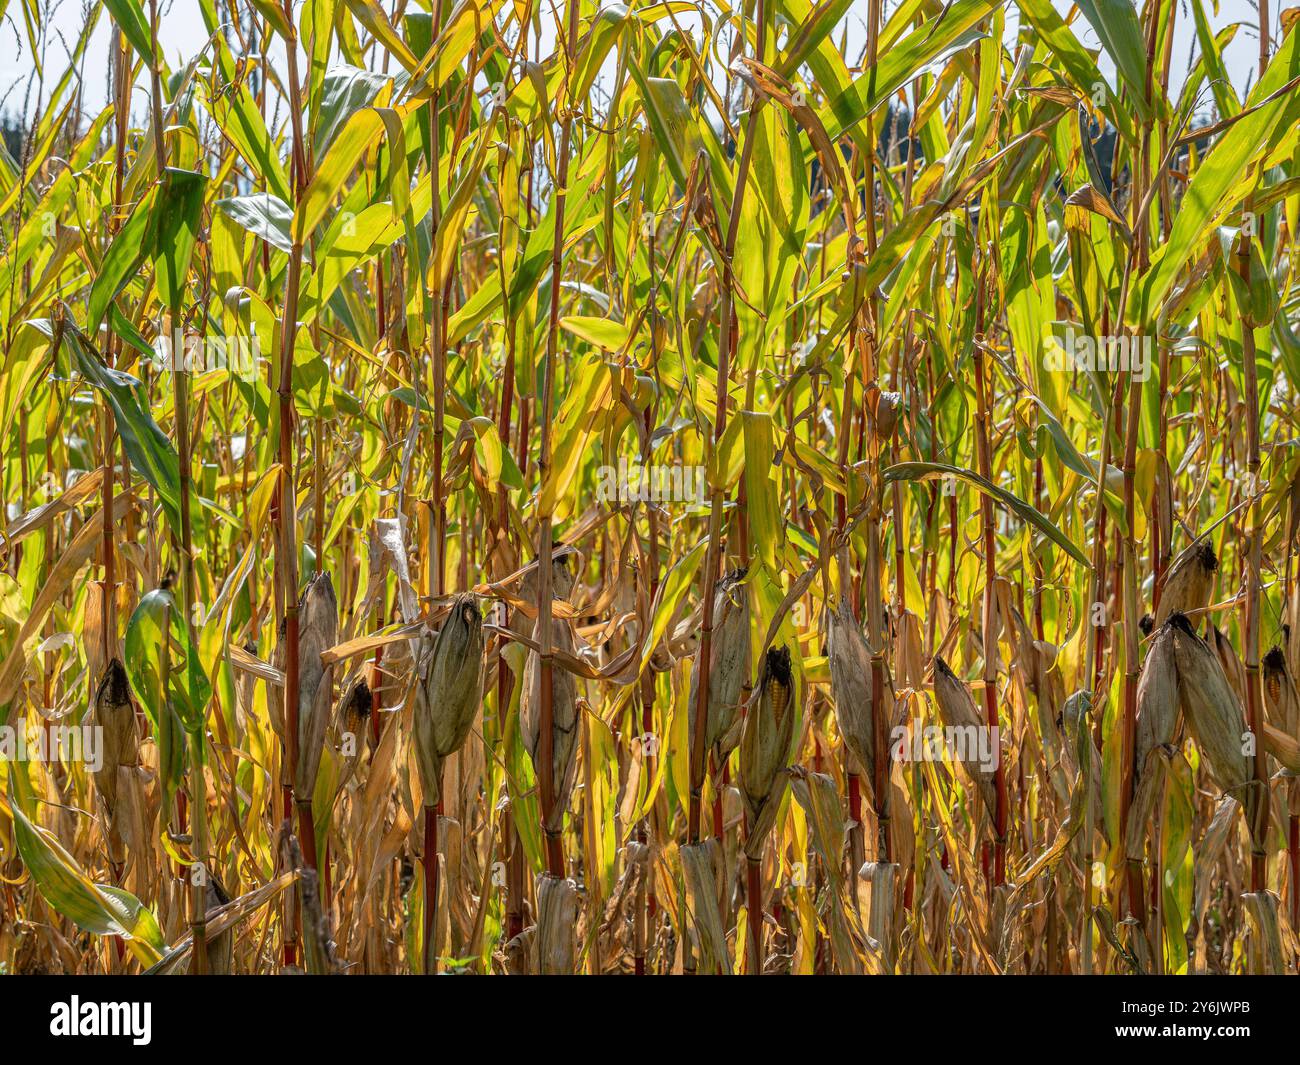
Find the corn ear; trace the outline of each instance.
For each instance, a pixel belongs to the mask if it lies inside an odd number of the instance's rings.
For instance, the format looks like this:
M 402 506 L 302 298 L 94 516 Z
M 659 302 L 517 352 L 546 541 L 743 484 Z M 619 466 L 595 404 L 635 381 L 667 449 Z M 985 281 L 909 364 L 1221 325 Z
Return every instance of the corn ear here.
M 683 846 L 680 851 L 683 869 L 687 908 L 690 919 L 698 971 L 711 974 L 719 970 L 729 974 L 731 970 L 730 953 L 727 948 L 726 923 L 723 918 L 724 908 L 722 902 L 724 877 L 723 872 L 724 861 L 717 840 L 710 839 Z
M 322 571 L 311 579 L 299 600 L 299 660 L 298 739 L 294 781 L 295 794 L 301 799 L 311 799 L 322 754 L 325 735 L 333 707 L 332 689 L 333 667 L 322 664 L 320 654 L 338 642 L 338 613 L 336 597 L 329 575 Z
M 1298 693 L 1284 654 L 1281 648 L 1275 646 L 1265 655 L 1262 663 L 1264 700 L 1268 722 L 1276 728 L 1293 736 L 1300 736 L 1300 693 Z
M 1135 779 L 1140 782 L 1144 776 L 1149 756 L 1157 747 L 1172 745 L 1178 724 L 1179 700 L 1178 674 L 1175 660 L 1173 631 L 1166 625 L 1161 627 L 1153 638 L 1138 681 L 1134 762 Z
M 208 974 L 213 975 L 231 975 L 235 927 L 229 927 L 207 940 Z M 226 905 L 231 901 L 231 897 L 218 877 L 209 869 L 205 902 L 207 918 L 210 922 L 216 910 Z
M 1246 811 L 1248 825 L 1255 826 L 1260 797 L 1252 785 L 1253 760 L 1247 753 L 1248 730 L 1242 706 L 1232 689 L 1217 656 L 1195 632 L 1185 615 L 1173 614 L 1167 622 L 1172 632 L 1179 685 L 1180 703 L 1190 731 L 1220 787 L 1241 799 Z
M 899 415 L 903 404 L 902 393 L 897 391 L 879 391 L 875 393 L 874 412 L 874 428 L 876 436 L 883 441 L 891 439 L 895 435 Z
M 945 726 L 967 730 L 986 728 L 986 722 L 980 714 L 967 687 L 951 670 L 942 657 L 936 656 L 934 660 L 934 690 L 940 716 Z M 991 822 L 996 808 L 995 776 L 993 772 L 986 772 L 975 763 L 969 763 L 965 766 L 976 782 L 980 797 Z
M 578 891 L 574 880 L 542 874 L 538 877 L 535 884 L 538 908 L 535 944 L 538 970 L 542 975 L 569 975 L 575 971 L 578 916 Z
M 349 686 L 340 704 L 339 711 L 339 721 L 341 729 L 345 734 L 351 734 L 359 739 L 364 738 L 373 707 L 373 693 L 364 677 L 358 677 Z
M 100 767 L 94 774 L 94 780 L 102 798 L 111 824 L 116 819 L 118 804 L 118 772 L 120 767 L 138 763 L 138 733 L 135 710 L 126 673 L 121 661 L 115 657 L 108 662 L 96 692 L 93 707 L 93 723 L 100 728 L 102 757 Z
M 441 797 L 442 761 L 460 748 L 466 738 L 481 705 L 484 641 L 481 614 L 476 597 L 470 592 L 454 597 L 449 611 L 438 631 L 426 648 L 426 656 L 421 663 L 421 677 L 416 689 L 413 723 L 413 740 L 425 807 L 435 807 Z
M 713 752 L 715 763 L 721 764 L 739 740 L 741 719 L 738 711 L 744 684 L 749 675 L 751 650 L 749 605 L 747 591 L 743 584 L 745 570 L 737 570 L 716 583 L 714 605 L 714 628 L 710 652 L 709 699 L 706 727 L 706 749 Z M 689 737 L 694 735 L 700 672 L 700 657 L 697 653 L 692 671 L 689 703 Z
M 759 857 L 764 840 L 773 825 L 788 779 L 784 771 L 793 737 L 794 717 L 793 683 L 789 649 L 783 645 L 767 652 L 757 700 L 746 714 L 740 744 L 740 788 L 747 815 L 748 827 L 745 849 L 747 857 Z
M 1159 629 L 1174 613 L 1187 614 L 1204 610 L 1209 602 L 1219 561 L 1207 540 L 1198 540 L 1182 551 L 1173 562 L 1165 575 L 1158 606 L 1153 619 L 1154 627 Z
M 552 698 L 552 777 L 555 792 L 553 805 L 545 826 L 549 832 L 561 831 L 576 773 L 578 741 L 578 680 L 572 673 L 554 664 L 551 671 Z M 521 726 L 525 747 L 533 763 L 535 772 L 539 773 L 541 714 L 541 673 L 539 652 L 530 651 L 525 665 L 520 710 Z M 552 618 L 552 648 L 573 654 L 575 642 L 571 624 L 566 619 Z M 534 629 L 534 641 L 540 643 L 540 618 Z
M 874 766 L 874 725 L 872 701 L 870 650 L 846 598 L 841 597 L 837 606 L 829 615 L 828 655 L 835 715 L 840 734 L 859 767 L 859 773 L 870 776 Z
M 559 600 L 568 600 L 577 584 L 577 575 L 581 568 L 583 555 L 577 549 L 568 545 L 554 544 L 552 554 L 552 598 Z M 520 597 L 526 602 L 539 604 L 539 566 L 535 563 L 525 571 L 520 581 Z
M 336 718 L 340 752 L 343 759 L 343 766 L 336 785 L 336 793 L 341 791 L 355 772 L 362 751 L 367 745 L 373 702 L 372 692 L 364 677 L 357 677 L 348 687 L 336 711 Z
M 1179 713 L 1178 680 L 1171 628 L 1165 624 L 1154 634 L 1138 682 L 1132 794 L 1125 831 L 1126 853 L 1130 859 L 1141 860 L 1144 853 L 1146 830 L 1162 790 L 1166 763 L 1161 756 L 1172 744 L 1177 730 Z
M 1300 696 L 1281 648 L 1275 646 L 1265 656 L 1263 662 L 1263 684 L 1266 715 L 1263 741 L 1265 750 L 1282 766 L 1281 774 L 1288 778 L 1284 792 L 1291 817 L 1300 814 L 1300 740 Z

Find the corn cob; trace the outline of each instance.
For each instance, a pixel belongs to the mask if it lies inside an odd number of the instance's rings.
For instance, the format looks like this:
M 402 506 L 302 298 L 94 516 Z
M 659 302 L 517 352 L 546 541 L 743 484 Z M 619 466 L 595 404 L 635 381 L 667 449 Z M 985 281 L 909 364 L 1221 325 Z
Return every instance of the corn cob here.
M 740 742 L 740 788 L 747 815 L 748 831 L 745 846 L 747 857 L 759 857 L 763 842 L 774 823 L 777 811 L 784 794 L 787 778 L 784 772 L 793 736 L 794 719 L 793 684 L 789 650 L 783 645 L 768 651 L 757 701 L 746 714 Z

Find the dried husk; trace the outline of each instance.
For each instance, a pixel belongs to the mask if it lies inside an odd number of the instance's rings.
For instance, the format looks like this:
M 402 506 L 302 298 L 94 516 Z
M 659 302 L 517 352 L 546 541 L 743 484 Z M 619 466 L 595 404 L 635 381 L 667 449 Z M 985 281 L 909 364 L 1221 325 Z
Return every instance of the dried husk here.
M 148 855 L 156 837 L 154 833 L 161 797 L 151 784 L 156 778 L 156 770 L 137 761 L 119 766 L 117 777 L 117 806 L 110 823 L 109 837 L 112 860 L 120 865 L 128 855 Z M 148 876 L 147 862 L 142 862 L 134 871 L 137 876 Z
M 857 885 L 861 908 L 867 913 L 866 931 L 871 940 L 881 947 L 889 964 L 893 964 L 897 954 L 897 930 L 896 923 L 897 901 L 897 887 L 901 867 L 899 863 L 869 861 L 863 864 L 857 873 Z
M 1097 755 L 1094 743 L 1092 753 L 1080 753 L 1080 748 L 1084 740 L 1092 737 L 1088 719 L 1091 713 L 1091 695 L 1085 688 L 1072 693 L 1065 701 L 1061 709 L 1060 722 L 1066 741 L 1063 747 L 1070 773 L 1077 776 L 1085 759 L 1095 760 Z
M 557 544 L 553 546 L 551 563 L 552 573 L 552 585 L 551 590 L 553 599 L 568 601 L 577 583 L 577 576 L 582 560 L 582 553 L 568 545 Z M 519 596 L 523 601 L 535 604 L 539 603 L 539 570 L 536 563 L 528 568 L 520 580 Z
M 1287 773 L 1293 776 L 1300 776 L 1300 741 L 1265 722 L 1263 727 L 1264 733 L 1264 749 L 1283 766 Z M 1300 814 L 1300 808 L 1293 805 L 1295 812 Z
M 1266 717 L 1263 740 L 1264 749 L 1281 765 L 1280 776 L 1291 778 L 1284 782 L 1283 792 L 1290 817 L 1300 815 L 1300 709 L 1300 696 L 1281 648 L 1275 646 L 1263 658 L 1263 686 Z
M 846 598 L 841 597 L 836 607 L 829 615 L 828 654 L 835 715 L 840 734 L 857 763 L 860 774 L 871 774 L 874 766 L 874 726 L 871 685 L 871 658 L 869 648 Z
M 1208 606 L 1219 561 L 1207 540 L 1199 540 L 1190 545 L 1177 556 L 1166 572 L 1153 622 L 1155 628 L 1159 628 L 1174 614 L 1187 614 L 1203 610 Z
M 1220 787 L 1244 801 L 1249 825 L 1254 825 L 1259 798 L 1254 787 L 1248 787 L 1252 779 L 1252 759 L 1244 751 L 1247 726 L 1241 704 L 1232 690 L 1219 659 L 1206 643 L 1193 630 L 1187 618 L 1175 613 L 1168 622 L 1172 634 L 1178 678 L 1180 702 L 1190 732 Z
M 104 653 L 105 642 L 103 625 L 104 615 L 104 586 L 103 581 L 96 580 L 87 582 L 82 615 L 82 637 L 81 641 L 85 656 L 88 677 L 102 677 L 107 664 Z M 117 643 L 115 639 L 110 642 L 112 647 L 116 649 Z
M 469 873 L 466 864 L 466 845 L 463 825 L 458 817 L 438 815 L 438 849 L 441 861 L 441 877 L 438 906 L 436 915 L 438 926 L 437 943 L 447 945 L 439 954 L 448 953 L 455 957 L 461 957 L 474 917 L 471 893 L 466 887 L 466 878 Z M 449 795 L 449 789 L 444 784 L 444 796 Z
M 860 879 L 845 875 L 843 864 L 843 845 L 847 835 L 848 821 L 834 778 L 826 774 L 809 771 L 795 763 L 788 769 L 793 797 L 805 813 L 812 853 L 817 855 L 825 875 L 824 904 L 826 936 L 845 975 L 855 975 L 861 972 L 863 961 L 874 970 L 881 951 L 880 944 L 870 940 L 864 941 L 863 930 L 850 899 L 856 897 L 859 913 L 870 913 L 870 901 Z M 909 841 L 905 846 L 910 854 L 912 845 Z
M 1089 691 L 1080 688 L 1068 696 L 1061 707 L 1060 722 L 1064 736 L 1062 747 L 1062 762 L 1071 781 L 1069 828 L 1075 834 L 1090 816 L 1093 825 L 1109 840 L 1109 833 L 1102 813 L 1101 756 L 1094 739 L 1090 720 L 1092 713 L 1092 699 Z M 1055 851 L 1057 860 L 1062 852 Z
M 416 688 L 413 722 L 413 739 L 424 805 L 431 808 L 441 799 L 442 762 L 463 745 L 481 705 L 484 641 L 481 614 L 476 597 L 471 593 L 462 593 L 453 599 L 449 612 L 427 649 L 427 656 L 422 663 L 422 676 Z
M 752 857 L 761 855 L 763 843 L 773 824 L 788 781 L 785 768 L 792 739 L 795 713 L 789 648 L 782 645 L 768 651 L 760 684 L 759 697 L 746 714 L 740 744 L 740 789 L 747 815 L 746 855 Z
M 934 656 L 934 690 L 941 720 L 947 728 L 982 729 L 988 726 L 979 712 L 967 687 L 951 670 L 941 656 Z M 976 782 L 980 797 L 992 822 L 996 808 L 995 772 L 985 770 L 975 762 L 966 762 L 966 768 Z
M 1137 686 L 1137 704 L 1133 761 L 1133 793 L 1125 829 L 1126 855 L 1139 860 L 1143 855 L 1146 830 L 1162 790 L 1166 765 L 1165 757 L 1175 738 L 1179 715 L 1178 681 L 1172 631 L 1167 624 L 1155 632 Z
M 500 963 L 509 975 L 536 975 L 536 963 L 534 946 L 536 938 L 536 926 L 529 925 L 507 942 L 497 956 Z
M 1206 915 L 1212 899 L 1221 891 L 1222 878 L 1214 874 L 1224 857 L 1229 837 L 1234 834 L 1242 803 L 1230 795 L 1224 795 L 1218 802 L 1208 824 L 1202 833 L 1199 847 L 1195 850 L 1193 876 L 1194 891 L 1190 927 L 1197 930 L 1196 951 L 1196 971 L 1205 972 L 1205 944 L 1207 929 Z
M 1124 827 L 1126 856 L 1139 861 L 1144 857 L 1146 832 L 1154 815 L 1157 803 L 1163 792 L 1163 787 L 1168 771 L 1168 756 L 1166 747 L 1156 747 L 1148 759 L 1141 776 L 1136 779 L 1132 801 L 1129 808 L 1127 823 Z
M 716 838 L 684 845 L 680 851 L 684 876 L 687 906 L 695 947 L 697 970 L 710 975 L 720 970 L 729 975 L 732 970 L 722 906 L 724 861 Z
M 538 970 L 542 975 L 571 975 L 575 970 L 578 926 L 578 893 L 576 883 L 571 879 L 542 874 L 535 881 L 538 910 L 535 944 Z
M 138 728 L 127 675 L 121 661 L 115 657 L 108 662 L 96 693 L 93 706 L 93 724 L 100 729 L 101 766 L 93 775 L 103 801 L 111 825 L 118 813 L 118 771 L 120 767 L 135 765 L 138 761 Z
M 1259 944 L 1258 950 L 1262 963 L 1262 967 L 1255 975 L 1283 975 L 1287 974 L 1286 953 L 1283 947 L 1281 912 L 1278 895 L 1266 890 L 1243 894 L 1243 898 Z
M 256 715 L 255 703 L 258 686 L 258 680 L 252 673 L 241 670 L 236 673 L 235 690 L 236 697 L 235 720 L 237 740 L 242 741 Z M 280 699 L 268 693 L 267 704 L 275 731 L 278 739 L 280 735 L 280 729 L 275 726 L 275 720 L 279 715 Z M 251 640 L 244 644 L 244 652 L 256 657 L 258 647 Z
M 1134 772 L 1137 779 L 1141 779 L 1151 752 L 1158 747 L 1172 745 L 1177 730 L 1179 703 L 1178 678 L 1174 650 L 1174 637 L 1169 625 L 1161 626 L 1153 638 L 1138 681 L 1135 735 Z
M 715 764 L 720 765 L 739 741 L 742 720 L 739 709 L 743 686 L 749 675 L 751 651 L 750 615 L 747 591 L 743 583 L 745 570 L 737 570 L 716 583 L 714 605 L 714 627 L 710 650 L 709 702 L 706 726 L 706 750 L 713 752 Z M 700 656 L 696 655 L 691 677 L 688 736 L 694 736 L 700 669 Z
M 322 664 L 321 653 L 338 643 L 338 614 L 336 597 L 329 574 L 321 571 L 309 582 L 299 601 L 299 658 L 298 739 L 294 779 L 294 790 L 299 799 L 309 799 L 313 793 L 333 704 L 332 692 L 333 666 Z
M 913 610 L 905 609 L 895 617 L 896 633 L 892 666 L 892 673 L 903 687 L 914 689 L 922 685 L 925 669 L 925 653 L 923 649 L 924 640 L 921 619 Z
M 285 692 L 281 683 L 268 693 L 267 699 L 270 725 L 283 751 L 286 743 L 285 728 Z M 269 664 L 282 675 L 286 664 L 286 625 L 283 617 L 277 628 L 276 642 L 271 654 Z M 285 764 L 282 768 L 282 784 L 290 784 L 289 771 L 292 767 Z M 244 647 L 251 654 L 256 655 L 256 644 L 249 644 Z M 242 674 L 253 680 L 255 688 L 257 678 L 251 674 Z
M 235 927 L 231 926 L 207 940 L 207 954 L 208 974 L 213 975 L 231 975 Z M 231 897 L 217 876 L 209 870 L 206 891 L 205 907 L 207 919 L 212 920 L 215 911 L 231 902 Z
M 561 831 L 576 773 L 579 732 L 578 725 L 578 680 L 571 672 L 553 663 L 551 671 L 552 697 L 552 779 L 554 787 L 554 802 L 544 826 L 549 832 Z M 540 654 L 530 650 L 524 671 L 520 710 L 522 735 L 526 749 L 540 778 L 541 680 Z M 576 646 L 571 624 L 566 619 L 552 618 L 552 648 L 573 654 Z M 533 640 L 540 644 L 541 623 L 539 619 L 533 629 Z
M 876 392 L 876 400 L 874 412 L 874 427 L 877 437 L 882 440 L 888 440 L 895 435 L 900 410 L 902 406 L 902 393 L 895 391 Z
M 1285 638 L 1285 649 L 1287 661 L 1294 667 L 1296 663 L 1300 663 L 1300 624 L 1296 623 L 1294 619 L 1300 618 L 1300 581 L 1293 582 L 1287 613 L 1287 617 L 1294 620 L 1282 627 Z M 1297 506 L 1293 513 L 1300 519 L 1300 506 Z M 1296 480 L 1296 486 L 1300 489 L 1300 480 Z
M 1211 622 L 1207 628 L 1205 639 L 1218 658 L 1231 687 L 1239 700 L 1244 704 L 1246 696 L 1246 675 L 1244 665 L 1227 636 Z

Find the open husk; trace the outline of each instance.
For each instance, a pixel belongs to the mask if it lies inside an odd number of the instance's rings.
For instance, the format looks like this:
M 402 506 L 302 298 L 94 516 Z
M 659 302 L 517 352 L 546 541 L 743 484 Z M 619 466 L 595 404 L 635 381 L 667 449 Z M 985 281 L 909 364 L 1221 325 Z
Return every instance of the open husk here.
M 1300 693 L 1298 693 L 1284 654 L 1280 647 L 1274 647 L 1265 655 L 1262 663 L 1264 699 L 1268 723 L 1280 730 L 1294 736 L 1300 736 Z
M 413 739 L 424 805 L 433 808 L 441 798 L 442 761 L 463 745 L 480 707 L 482 690 L 484 641 L 481 614 L 476 597 L 471 593 L 462 593 L 454 598 L 449 611 L 436 635 L 427 647 L 427 656 L 421 663 L 422 675 L 416 689 L 413 723 Z
M 766 836 L 772 827 L 788 780 L 785 769 L 792 740 L 795 713 L 791 667 L 789 650 L 783 645 L 767 652 L 758 697 L 746 714 L 740 742 L 740 789 L 747 815 L 746 855 L 759 857 Z
M 118 814 L 118 776 L 120 767 L 135 765 L 138 761 L 138 731 L 134 706 L 126 673 L 121 661 L 114 657 L 108 664 L 95 694 L 92 723 L 100 728 L 102 757 L 100 767 L 94 774 L 95 784 L 103 800 L 110 827 L 110 834 L 116 836 L 113 826 Z
M 373 693 L 364 677 L 357 677 L 348 688 L 339 706 L 339 726 L 342 733 L 355 737 L 359 749 L 364 742 L 366 731 L 373 709 Z
M 551 590 L 553 599 L 568 601 L 577 583 L 577 575 L 582 563 L 583 554 L 570 545 L 554 544 L 551 561 L 552 575 Z M 535 604 L 539 602 L 539 564 L 535 562 L 526 568 L 520 581 L 519 596 L 525 602 Z

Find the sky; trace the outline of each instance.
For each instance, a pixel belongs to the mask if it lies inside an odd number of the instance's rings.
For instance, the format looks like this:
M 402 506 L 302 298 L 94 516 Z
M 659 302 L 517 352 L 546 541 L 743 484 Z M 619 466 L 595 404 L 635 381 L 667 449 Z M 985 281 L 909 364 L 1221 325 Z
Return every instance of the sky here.
M 24 22 L 22 0 L 10 2 L 0 26 L 0 113 L 19 114 L 33 111 L 36 100 L 26 92 L 35 68 Z M 1253 0 L 1204 0 L 1214 30 L 1234 22 L 1244 23 L 1224 56 L 1228 73 L 1239 93 L 1243 91 L 1257 66 L 1258 46 L 1257 26 L 1258 12 Z M 207 40 L 198 0 L 160 0 L 159 36 L 168 62 L 175 69 L 187 62 L 203 47 Z M 54 85 L 67 66 L 67 56 L 95 5 L 94 0 L 37 0 L 53 9 L 44 60 L 46 85 Z M 98 112 L 107 97 L 107 71 L 111 21 L 106 11 L 102 10 L 84 64 L 86 108 Z M 1180 6 L 1175 33 L 1172 91 L 1178 91 L 1188 67 L 1195 36 L 1189 0 L 1178 0 Z M 868 0 L 855 0 L 846 19 L 851 57 L 855 58 L 865 38 L 865 24 Z M 1098 48 L 1096 36 L 1081 16 L 1073 25 L 1087 46 Z M 1019 24 L 1018 9 L 1008 0 L 1008 36 L 1014 40 Z M 144 93 L 148 82 L 146 77 L 138 82 L 136 108 L 142 110 L 147 102 Z M 1276 42 L 1278 11 L 1285 3 L 1272 3 L 1272 39 Z M 1103 75 L 1114 82 L 1113 67 L 1103 54 L 1100 65 Z M 1069 0 L 1053 0 L 1057 9 L 1066 15 L 1072 6 Z M 285 55 L 281 46 L 278 56 L 272 51 L 272 62 L 282 66 Z M 550 27 L 543 35 L 543 50 L 549 50 Z M 885 0 L 886 12 L 897 6 L 897 0 Z

